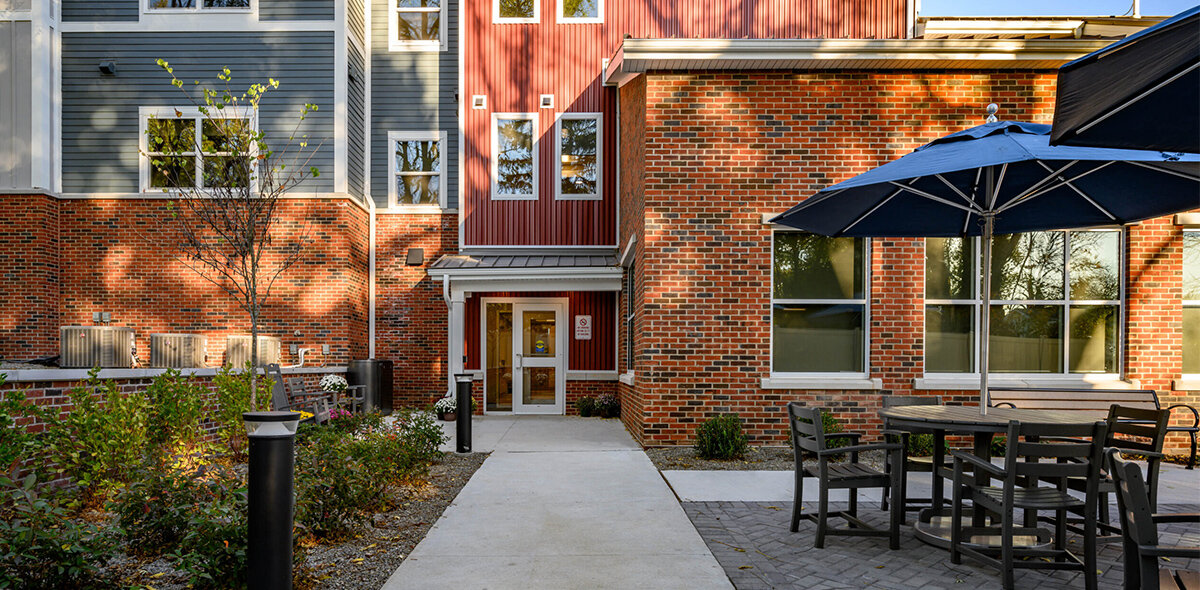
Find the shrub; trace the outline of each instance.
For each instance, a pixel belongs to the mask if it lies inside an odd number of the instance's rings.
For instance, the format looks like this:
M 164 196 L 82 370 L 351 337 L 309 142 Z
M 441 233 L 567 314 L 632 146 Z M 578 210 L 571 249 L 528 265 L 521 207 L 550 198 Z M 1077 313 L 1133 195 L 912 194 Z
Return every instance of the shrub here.
M 844 428 L 841 422 L 831 413 L 827 411 L 822 411 L 822 427 L 825 434 L 831 434 L 843 432 Z M 827 440 L 827 448 L 837 448 L 850 445 L 850 440 L 845 438 L 836 438 L 831 440 Z
M 201 436 L 202 397 L 206 390 L 174 369 L 170 369 L 154 379 L 144 393 L 147 404 L 147 450 L 153 462 L 160 463 L 172 451 L 193 452 Z
M 375 412 L 351 413 L 342 409 L 336 408 L 330 412 L 330 424 L 334 429 L 351 434 L 358 434 L 383 428 L 384 423 L 382 414 Z
M 598 396 L 595 403 L 595 412 L 602 417 L 607 418 L 619 417 L 620 413 L 620 403 L 618 398 L 615 394 L 608 393 Z
M 747 438 L 742 430 L 741 421 L 737 413 L 718 416 L 710 419 L 701 424 L 697 431 L 695 447 L 697 453 L 701 458 L 710 459 L 733 459 L 742 457 L 748 450 Z
M 244 458 L 248 447 L 248 438 L 246 433 L 242 414 L 251 410 L 250 402 L 251 380 L 256 377 L 256 372 L 251 370 L 248 362 L 245 368 L 236 372 L 229 367 L 223 367 L 214 378 L 217 405 L 216 412 L 217 431 L 218 439 L 227 452 L 235 458 Z M 269 378 L 261 377 L 258 384 L 257 410 L 262 411 L 270 409 L 273 381 Z
M 0 401 L 0 473 L 9 473 L 15 470 L 30 469 L 40 472 L 48 466 L 44 446 L 38 443 L 38 435 L 29 431 L 26 427 L 29 422 L 37 421 L 46 424 L 55 423 L 49 413 L 27 399 L 23 391 L 8 391 Z M 0 372 L 0 386 L 5 382 L 5 375 Z
M 595 398 L 588 396 L 582 396 L 576 402 L 576 406 L 579 416 L 584 417 L 589 417 L 594 413 L 596 404 Z
M 100 573 L 100 569 L 108 560 L 112 546 L 110 532 L 92 523 L 73 521 L 56 501 L 39 494 L 36 476 L 30 475 L 19 482 L 0 476 L 0 588 L 27 589 L 86 588 L 109 587 L 109 583 Z

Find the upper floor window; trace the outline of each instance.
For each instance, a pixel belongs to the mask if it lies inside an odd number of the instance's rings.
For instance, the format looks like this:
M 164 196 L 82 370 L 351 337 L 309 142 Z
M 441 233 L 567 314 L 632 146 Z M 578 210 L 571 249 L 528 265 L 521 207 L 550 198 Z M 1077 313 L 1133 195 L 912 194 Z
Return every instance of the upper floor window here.
M 557 20 L 561 23 L 603 23 L 604 0 L 557 0 L 558 4 Z
M 990 308 L 989 372 L 1014 374 L 1119 373 L 1122 268 L 1119 230 L 1089 231 L 1050 231 L 996 236 L 993 240 L 992 282 Z M 981 306 L 978 242 L 956 238 L 931 238 L 926 240 L 926 301 L 925 360 L 928 373 L 969 373 L 978 371 L 977 325 Z
M 445 6 L 448 0 L 386 0 L 392 4 L 389 13 L 389 51 L 437 51 L 446 49 L 446 25 Z
M 251 117 L 226 116 L 206 117 L 195 108 L 168 108 L 140 108 L 141 157 L 140 187 L 143 192 L 164 189 L 220 187 L 244 187 L 254 182 L 254 161 L 256 121 Z
M 555 161 L 557 182 L 555 198 L 564 199 L 589 200 L 602 198 L 602 113 L 564 113 L 559 117 Z
M 389 165 L 392 182 L 389 186 L 389 205 L 395 207 L 446 207 L 444 152 L 447 132 L 389 132 L 388 137 L 391 154 Z
M 249 9 L 251 0 L 146 0 L 148 10 L 175 10 L 190 11 L 235 9 L 233 10 Z
M 540 5 L 540 0 L 493 0 L 493 23 L 539 23 Z
M 1183 236 L 1183 313 L 1182 374 L 1200 374 L 1200 231 L 1184 231 Z
M 771 369 L 773 373 L 866 373 L 866 241 L 860 238 L 833 238 L 798 232 L 776 231 L 773 238 L 772 307 L 772 340 Z
M 536 200 L 537 196 L 538 146 L 536 129 L 538 118 L 537 113 L 493 113 L 492 120 L 491 196 L 495 200 Z

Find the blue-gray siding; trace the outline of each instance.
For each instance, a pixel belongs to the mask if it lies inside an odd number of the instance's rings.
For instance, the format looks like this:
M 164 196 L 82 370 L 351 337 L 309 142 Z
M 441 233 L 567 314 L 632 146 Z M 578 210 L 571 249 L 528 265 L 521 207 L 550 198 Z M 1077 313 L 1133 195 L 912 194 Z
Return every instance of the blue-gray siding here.
M 31 170 L 32 131 L 31 98 L 31 53 L 32 47 L 31 22 L 0 22 L 0 188 L 30 188 L 32 183 Z
M 458 207 L 458 142 L 456 93 L 458 82 L 457 58 L 458 44 L 457 31 L 458 1 L 448 2 L 447 15 L 448 50 L 439 52 L 388 52 L 387 2 L 375 1 L 372 5 L 372 59 L 371 192 L 378 206 L 386 206 L 389 186 L 387 132 L 392 131 L 420 131 L 443 130 L 448 133 L 447 145 L 443 147 L 446 170 L 446 188 L 449 207 Z
M 189 106 L 186 99 L 154 61 L 159 58 L 168 60 L 187 89 L 195 79 L 216 88 L 216 74 L 225 66 L 232 70 L 234 90 L 243 91 L 248 85 L 274 78 L 280 81 L 280 88 L 271 92 L 260 107 L 259 124 L 273 148 L 282 150 L 305 102 L 319 105 L 319 112 L 310 114 L 298 133 L 308 135 L 310 146 L 321 145 L 310 164 L 319 168 L 322 175 L 303 186 L 303 191 L 324 192 L 332 191 L 333 168 L 334 62 L 332 33 L 255 32 L 251 33 L 197 33 L 164 35 L 160 33 L 63 33 L 62 38 L 62 179 L 64 192 L 136 192 L 138 188 L 138 107 L 143 106 Z M 116 76 L 103 76 L 96 70 L 98 60 L 116 59 L 119 68 Z
M 139 0 L 63 0 L 61 7 L 62 20 L 65 22 L 70 21 L 137 21 L 139 17 Z
M 335 19 L 334 6 L 334 0 L 259 0 L 259 18 L 263 21 L 294 20 L 331 20 Z
M 365 44 L 365 37 L 364 4 L 363 0 L 347 0 L 347 28 L 351 36 L 357 39 L 361 44 Z M 390 2 L 395 2 L 395 0 L 387 0 Z
M 363 198 L 364 180 L 364 172 L 363 168 L 365 155 L 364 144 L 365 130 L 364 126 L 365 116 L 365 59 L 360 50 L 358 45 L 348 40 L 347 45 L 348 64 L 347 71 L 348 80 L 347 95 L 347 124 L 348 146 L 347 179 L 349 192 L 356 197 Z

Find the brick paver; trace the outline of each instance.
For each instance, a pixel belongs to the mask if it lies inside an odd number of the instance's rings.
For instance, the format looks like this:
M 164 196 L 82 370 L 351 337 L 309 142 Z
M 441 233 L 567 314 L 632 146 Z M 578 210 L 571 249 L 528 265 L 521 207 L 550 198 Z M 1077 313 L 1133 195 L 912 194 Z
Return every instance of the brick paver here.
M 951 564 L 948 551 L 922 543 L 907 529 L 902 533 L 901 550 L 889 551 L 885 538 L 857 537 L 827 537 L 825 550 L 812 548 L 816 524 L 804 519 L 797 534 L 788 530 L 792 503 L 748 502 L 687 502 L 682 504 L 697 529 L 738 590 L 756 590 L 786 588 L 825 589 L 867 588 L 896 589 L 968 589 L 1000 588 L 1000 579 L 997 570 L 965 558 L 962 565 Z M 1016 588 L 1058 589 L 1063 588 L 1083 588 L 1080 572 L 1016 570 Z M 1118 590 L 1122 584 L 1121 543 L 1099 545 L 1100 590 Z M 1200 546 L 1200 528 L 1187 525 L 1166 525 L 1159 527 L 1163 544 Z M 886 514 L 860 503 L 860 517 L 875 526 L 886 526 Z M 1162 505 L 1161 512 L 1199 512 L 1199 505 Z M 1200 570 L 1200 560 L 1175 560 L 1169 566 Z M 1072 546 L 1079 546 L 1081 539 L 1072 535 L 1067 542 Z M 834 526 L 843 526 L 845 521 L 833 520 Z M 806 503 L 806 510 L 816 508 Z

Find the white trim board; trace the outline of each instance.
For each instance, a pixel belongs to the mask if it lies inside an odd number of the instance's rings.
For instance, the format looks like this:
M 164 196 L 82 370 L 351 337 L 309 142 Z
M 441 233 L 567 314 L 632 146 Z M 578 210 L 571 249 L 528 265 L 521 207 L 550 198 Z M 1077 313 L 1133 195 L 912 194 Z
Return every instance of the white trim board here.
M 337 31 L 339 25 L 334 21 L 260 21 L 247 13 L 235 14 L 143 15 L 141 21 L 103 22 L 65 22 L 61 24 L 61 31 L 67 33 L 125 33 L 148 32 L 190 32 L 194 33 L 209 32 L 330 32 Z

